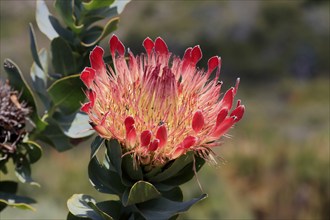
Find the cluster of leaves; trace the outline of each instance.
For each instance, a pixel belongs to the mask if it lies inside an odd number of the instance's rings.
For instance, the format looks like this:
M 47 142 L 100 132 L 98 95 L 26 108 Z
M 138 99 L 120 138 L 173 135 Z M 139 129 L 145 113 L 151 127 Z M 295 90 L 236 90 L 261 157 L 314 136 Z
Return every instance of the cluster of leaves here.
M 8 171 L 6 165 L 9 159 L 12 159 L 15 165 L 15 173 L 19 180 L 24 183 L 30 183 L 28 184 L 39 186 L 31 177 L 31 164 L 32 164 L 39 160 L 42 154 L 42 150 L 40 146 L 36 143 L 28 140 L 24 140 L 16 145 L 16 151 L 4 160 L 0 160 L 0 172 L 7 173 Z M 16 195 L 18 185 L 16 181 L 0 181 L 0 212 L 7 206 L 18 207 L 18 208 L 34 210 L 34 208 L 29 205 L 36 202 L 28 197 Z
M 151 169 L 141 166 L 135 166 L 133 156 L 129 154 L 123 155 L 121 146 L 117 140 L 107 140 L 97 137 L 92 144 L 91 157 L 88 168 L 90 181 L 97 190 L 102 193 L 113 194 L 120 198 L 116 201 L 112 200 L 100 202 L 96 202 L 91 196 L 80 194 L 73 195 L 68 201 L 68 206 L 69 210 L 68 219 L 72 220 L 89 218 L 94 219 L 165 219 L 176 218 L 179 213 L 186 211 L 194 204 L 207 197 L 206 193 L 197 198 L 183 202 L 183 197 L 182 192 L 179 186 L 193 178 L 195 173 L 203 166 L 205 160 L 196 156 L 192 153 L 188 153 L 173 161 L 169 162 L 164 166 Z M 105 154 L 102 162 L 98 159 L 97 152 L 101 147 L 105 147 Z
M 22 73 L 17 65 L 10 59 L 4 60 L 4 68 L 7 74 L 11 87 L 20 92 L 22 100 L 26 101 L 32 112 L 30 117 L 32 126 L 26 141 L 20 149 L 24 149 L 23 154 L 27 157 L 20 157 L 18 169 L 16 169 L 17 176 L 21 182 L 36 184 L 31 177 L 30 164 L 35 162 L 41 157 L 41 149 L 36 142 L 46 143 L 61 152 L 71 148 L 76 144 L 92 135 L 93 131 L 89 129 L 88 116 L 78 111 L 85 98 L 82 90 L 83 86 L 79 76 L 84 67 L 89 65 L 89 53 L 95 45 L 116 29 L 119 18 L 119 13 L 128 1 L 115 2 L 115 0 L 92 0 L 88 1 L 78 0 L 56 0 L 54 4 L 56 11 L 63 20 L 60 21 L 50 13 L 44 0 L 37 0 L 36 5 L 36 20 L 39 30 L 51 40 L 49 53 L 45 48 L 38 50 L 34 29 L 31 23 L 29 28 L 31 53 L 34 61 L 30 70 L 30 75 Z M 22 199 L 15 195 L 17 184 L 13 182 L 4 182 L 0 185 L 0 189 L 5 188 L 6 192 L 0 194 L 0 204 L 22 207 Z M 103 26 L 96 25 L 104 20 L 107 23 Z M 33 200 L 24 200 L 27 204 Z

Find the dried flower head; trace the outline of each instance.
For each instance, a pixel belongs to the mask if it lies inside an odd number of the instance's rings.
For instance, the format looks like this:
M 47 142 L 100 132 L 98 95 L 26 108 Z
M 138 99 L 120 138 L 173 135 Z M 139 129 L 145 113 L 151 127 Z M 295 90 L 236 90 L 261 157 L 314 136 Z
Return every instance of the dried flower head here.
M 170 53 L 166 44 L 160 36 L 153 42 L 149 37 L 142 42 L 146 52 L 136 56 L 130 51 L 128 52 L 129 60 L 125 59 L 125 48 L 121 41 L 114 35 L 110 40 L 110 50 L 113 61 L 113 66 L 105 65 L 102 57 L 104 52 L 102 48 L 98 46 L 94 48 L 90 55 L 91 67 L 86 67 L 80 75 L 87 88 L 86 95 L 89 101 L 82 106 L 81 110 L 89 115 L 90 123 L 100 136 L 107 139 L 113 138 L 119 140 L 125 152 L 133 154 L 139 163 L 159 165 L 177 158 L 188 151 L 194 151 L 207 158 L 213 146 L 219 146 L 219 139 L 236 123 L 241 119 L 244 113 L 244 107 L 239 100 L 234 107 L 234 98 L 237 92 L 239 81 L 220 98 L 220 91 L 222 83 L 218 82 L 220 73 L 221 59 L 217 56 L 211 57 L 208 61 L 208 70 L 196 69 L 196 65 L 202 57 L 202 52 L 199 46 L 187 49 L 182 59 Z M 210 77 L 213 72 L 216 78 Z
M 30 109 L 26 107 L 26 102 L 19 102 L 19 95 L 17 91 L 12 90 L 8 83 L 4 83 L 0 80 L 0 161 L 3 160 L 8 159 L 9 155 L 16 152 L 16 147 L 22 140 L 26 132 L 25 127 L 26 120 L 30 112 Z

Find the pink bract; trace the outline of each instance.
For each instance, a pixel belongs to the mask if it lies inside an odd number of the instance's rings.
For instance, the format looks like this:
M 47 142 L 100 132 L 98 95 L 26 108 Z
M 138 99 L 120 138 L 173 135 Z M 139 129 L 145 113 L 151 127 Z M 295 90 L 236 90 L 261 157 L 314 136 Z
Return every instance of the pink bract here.
M 86 94 L 89 101 L 82 106 L 81 110 L 89 115 L 90 123 L 100 136 L 107 139 L 117 139 L 122 145 L 125 152 L 132 153 L 137 158 L 144 158 L 137 162 L 144 163 L 148 157 L 148 163 L 156 164 L 163 164 L 170 160 L 175 159 L 188 151 L 205 152 L 210 152 L 212 147 L 220 145 L 220 138 L 226 134 L 230 128 L 242 118 L 245 110 L 239 99 L 237 105 L 233 108 L 234 98 L 237 92 L 239 82 L 239 78 L 235 87 L 230 88 L 221 98 L 220 91 L 222 83 L 218 82 L 220 73 L 221 59 L 217 56 L 211 57 L 208 61 L 208 70 L 198 69 L 196 65 L 202 57 L 202 52 L 199 46 L 187 49 L 182 59 L 170 53 L 166 44 L 159 36 L 154 42 L 149 38 L 144 39 L 143 45 L 147 54 L 134 55 L 130 50 L 128 54 L 128 61 L 125 57 L 125 47 L 114 34 L 109 42 L 113 63 L 113 67 L 104 63 L 103 58 L 104 50 L 97 45 L 90 54 L 91 67 L 86 67 L 81 74 L 81 79 L 87 87 Z M 212 73 L 216 76 L 214 80 L 209 79 Z

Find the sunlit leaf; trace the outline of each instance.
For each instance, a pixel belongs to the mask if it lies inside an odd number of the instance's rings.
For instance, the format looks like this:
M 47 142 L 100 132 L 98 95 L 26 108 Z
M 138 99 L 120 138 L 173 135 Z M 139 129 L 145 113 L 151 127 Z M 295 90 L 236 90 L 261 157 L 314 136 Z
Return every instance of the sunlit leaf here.
M 85 113 L 79 112 L 70 115 L 66 115 L 56 112 L 53 116 L 54 120 L 55 119 L 65 135 L 71 138 L 81 138 L 90 136 L 95 133 L 94 132 L 94 131 L 89 124 L 89 117 Z
M 124 9 L 126 6 L 131 0 L 115 0 L 115 1 L 112 5 L 112 6 L 117 8 L 117 13 L 120 14 L 121 14 Z
M 39 28 L 42 33 L 44 34 L 51 40 L 59 36 L 57 32 L 55 30 L 50 22 L 49 17 L 52 14 L 50 14 L 46 4 L 44 1 L 45 0 L 39 0 L 37 1 L 36 2 L 36 21 Z
M 16 195 L 12 193 L 7 193 L 0 189 L 0 212 L 4 207 L 9 206 L 17 208 L 26 210 L 30 210 L 35 211 L 35 207 L 34 209 L 30 204 L 36 203 L 36 201 L 28 197 Z M 0 187 L 2 183 L 3 182 L 0 182 Z
M 93 210 L 88 203 L 92 203 L 94 204 L 96 203 L 95 199 L 90 196 L 81 194 L 75 194 L 70 198 L 69 198 L 67 202 L 67 206 L 69 210 L 74 216 L 81 217 L 89 218 L 95 220 L 103 220 L 103 217 Z

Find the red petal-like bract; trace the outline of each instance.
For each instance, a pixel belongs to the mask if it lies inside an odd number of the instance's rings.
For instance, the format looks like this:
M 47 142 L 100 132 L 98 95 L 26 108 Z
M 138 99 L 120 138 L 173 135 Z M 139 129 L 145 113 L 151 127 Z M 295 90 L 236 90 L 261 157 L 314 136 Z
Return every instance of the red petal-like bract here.
M 81 74 L 81 79 L 87 87 L 86 94 L 88 102 L 82 105 L 81 110 L 89 115 L 90 123 L 100 136 L 107 139 L 117 139 L 121 144 L 124 152 L 134 153 L 135 158 L 150 158 L 150 163 L 155 165 L 163 164 L 180 156 L 188 151 L 199 151 L 205 149 L 207 153 L 209 149 L 220 144 L 220 138 L 226 134 L 231 127 L 243 117 L 245 108 L 239 100 L 232 110 L 239 83 L 239 78 L 235 86 L 231 88 L 220 98 L 222 84 L 219 80 L 221 61 L 220 56 L 214 56 L 209 59 L 206 70 L 195 67 L 202 58 L 202 51 L 200 46 L 189 47 L 185 52 L 182 58 L 171 54 L 164 40 L 159 37 L 154 40 L 147 38 L 142 42 L 146 53 L 135 55 L 129 51 L 127 60 L 124 44 L 114 34 L 109 41 L 110 51 L 113 61 L 111 65 L 106 65 L 103 60 L 104 50 L 98 46 L 94 48 L 90 54 L 91 67 L 86 67 Z M 210 76 L 215 72 L 215 78 Z
M 197 111 L 196 111 L 193 117 L 192 122 L 192 126 L 193 130 L 197 133 L 203 128 L 204 124 L 204 117 L 201 111 L 199 110 Z

